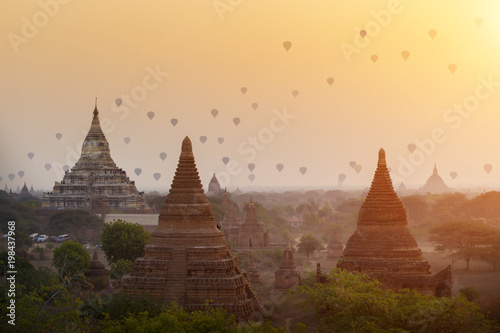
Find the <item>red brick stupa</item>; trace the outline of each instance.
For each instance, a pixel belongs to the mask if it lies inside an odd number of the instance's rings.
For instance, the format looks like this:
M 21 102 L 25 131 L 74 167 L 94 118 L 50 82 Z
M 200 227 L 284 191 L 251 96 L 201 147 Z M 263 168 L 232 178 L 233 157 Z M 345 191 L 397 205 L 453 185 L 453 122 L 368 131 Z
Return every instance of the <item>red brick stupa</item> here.
M 193 155 L 191 141 L 187 136 L 183 141 L 179 161 L 170 191 L 161 210 L 157 228 L 152 234 L 150 242 L 145 248 L 145 256 L 135 260 L 131 274 L 123 279 L 123 285 L 128 292 L 142 292 L 164 301 L 174 301 L 189 311 L 203 309 L 207 300 L 212 300 L 211 306 L 224 309 L 241 320 L 248 320 L 260 305 L 241 269 L 239 259 L 232 256 L 223 234 L 217 227 L 211 207 L 203 190 Z
M 356 230 L 349 239 L 344 249 L 343 256 L 337 266 L 341 268 L 367 274 L 381 281 L 383 287 L 396 291 L 402 288 L 417 289 L 421 294 L 435 295 L 438 282 L 430 272 L 430 264 L 422 258 L 422 253 L 407 226 L 406 213 L 402 203 L 394 190 L 387 167 L 384 150 L 380 148 L 378 164 L 370 190 L 360 210 Z

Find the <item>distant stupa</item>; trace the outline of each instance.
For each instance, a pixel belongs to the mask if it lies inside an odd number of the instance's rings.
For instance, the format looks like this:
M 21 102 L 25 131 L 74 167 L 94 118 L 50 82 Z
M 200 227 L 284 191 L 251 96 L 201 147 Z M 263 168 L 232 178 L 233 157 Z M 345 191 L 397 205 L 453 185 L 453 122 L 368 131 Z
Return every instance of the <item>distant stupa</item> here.
M 233 314 L 241 320 L 248 320 L 256 309 L 262 309 L 259 300 L 251 288 L 250 283 L 241 269 L 239 259 L 233 256 L 227 244 L 222 231 L 218 230 L 212 210 L 203 189 L 195 162 L 190 139 L 186 137 L 183 141 L 178 166 L 168 195 L 161 209 L 157 229 L 153 232 L 149 243 L 145 248 L 145 256 L 135 260 L 131 274 L 123 278 L 123 285 L 128 293 L 143 292 L 165 302 L 173 301 L 189 311 L 205 309 L 208 299 L 211 307 L 221 308 Z
M 442 193 L 450 192 L 450 191 L 449 187 L 445 184 L 443 180 L 438 174 L 438 172 L 436 164 L 434 166 L 433 173 L 428 179 L 424 186 L 421 188 L 420 192 L 427 193 L 441 194 Z
M 216 177 L 215 173 L 213 173 L 213 176 L 208 186 L 207 194 L 209 194 L 211 195 L 219 193 L 221 189 L 220 186 L 218 179 Z
M 369 192 L 359 212 L 356 230 L 349 239 L 337 267 L 370 275 L 382 282 L 382 287 L 396 291 L 403 288 L 414 289 L 423 294 L 445 296 L 447 291 L 437 290 L 438 281 L 434 275 L 430 273 L 430 264 L 422 258 L 422 252 L 407 226 L 406 212 L 393 187 L 387 167 L 384 150 L 380 148 L 377 168 Z
M 75 166 L 69 171 L 65 171 L 62 182 L 56 182 L 52 192 L 44 193 L 42 199 L 42 209 L 85 209 L 97 213 L 105 213 L 112 209 L 127 212 L 151 213 L 155 211 L 150 209 L 145 202 L 144 193 L 137 190 L 134 181 L 130 181 L 125 171 L 117 167 L 111 156 L 109 145 L 100 126 L 99 115 L 96 102 L 90 129 L 83 143 L 81 155 Z

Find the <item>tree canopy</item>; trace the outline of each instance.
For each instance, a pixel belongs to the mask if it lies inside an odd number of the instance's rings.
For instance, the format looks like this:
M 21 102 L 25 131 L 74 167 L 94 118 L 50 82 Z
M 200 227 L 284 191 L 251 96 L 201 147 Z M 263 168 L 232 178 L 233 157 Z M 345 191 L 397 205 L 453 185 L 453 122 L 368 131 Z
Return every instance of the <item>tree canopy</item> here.
M 57 268 L 63 275 L 73 276 L 84 272 L 90 266 L 91 257 L 88 251 L 84 248 L 82 244 L 74 241 L 66 241 L 53 251 L 53 266 Z
M 118 219 L 104 225 L 101 236 L 101 242 L 103 250 L 109 263 L 115 263 L 120 259 L 125 259 L 133 262 L 136 258 L 141 257 L 144 253 L 144 247 L 149 241 L 150 237 L 150 233 L 143 228 L 140 224 L 134 224 Z
M 63 210 L 53 214 L 50 218 L 49 229 L 53 232 L 59 234 L 68 233 L 74 240 L 84 240 L 88 239 L 88 236 L 95 236 L 95 231 L 100 229 L 102 225 L 102 219 L 86 210 Z
M 470 264 L 470 260 L 478 260 L 493 263 L 500 261 L 500 229 L 486 225 L 478 221 L 456 221 L 454 222 L 449 222 L 431 229 L 430 234 L 430 238 L 435 246 L 435 250 L 439 252 L 450 253 L 453 260 L 460 260 L 462 259 L 466 261 L 466 270 L 469 270 Z
M 492 332 L 500 327 L 485 318 L 477 304 L 470 302 L 462 295 L 451 298 L 444 297 L 440 298 L 422 295 L 415 291 L 403 290 L 399 293 L 380 288 L 380 282 L 362 274 L 345 271 L 336 269 L 327 276 L 327 283 L 322 284 L 316 283 L 304 284 L 292 292 L 296 296 L 305 297 L 304 306 L 315 311 L 320 325 L 319 332 L 488 332 Z M 305 280 L 313 281 L 314 277 Z
M 319 250 L 323 248 L 323 246 L 320 241 L 314 235 L 310 234 L 305 234 L 301 236 L 299 244 L 297 245 L 299 249 L 300 252 L 306 253 L 307 258 L 309 258 L 309 255 L 315 251 Z

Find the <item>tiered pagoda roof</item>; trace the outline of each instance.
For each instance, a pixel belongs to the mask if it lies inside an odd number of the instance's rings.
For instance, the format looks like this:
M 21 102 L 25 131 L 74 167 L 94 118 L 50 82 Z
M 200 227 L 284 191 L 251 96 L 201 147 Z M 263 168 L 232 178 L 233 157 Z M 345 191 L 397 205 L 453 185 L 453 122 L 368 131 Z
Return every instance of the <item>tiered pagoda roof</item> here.
M 434 295 L 437 284 L 435 277 L 430 272 L 430 264 L 422 258 L 422 253 L 407 226 L 406 213 L 402 203 L 393 188 L 386 162 L 384 149 L 380 149 L 377 167 L 371 187 L 359 213 L 356 231 L 351 236 L 346 245 L 338 267 L 367 274 L 381 281 L 384 287 L 395 290 L 403 288 L 415 289 L 424 294 Z
M 170 191 L 161 209 L 157 229 L 153 232 L 149 243 L 145 248 L 145 255 L 134 262 L 132 273 L 123 279 L 125 288 L 130 292 L 143 292 L 164 301 L 174 301 L 188 310 L 202 310 L 207 300 L 212 300 L 211 306 L 224 309 L 242 320 L 247 320 L 260 305 L 240 267 L 239 259 L 232 256 L 223 234 L 217 227 L 211 207 L 203 190 L 195 162 L 190 139 L 186 137 L 182 143 L 182 149 L 177 168 Z

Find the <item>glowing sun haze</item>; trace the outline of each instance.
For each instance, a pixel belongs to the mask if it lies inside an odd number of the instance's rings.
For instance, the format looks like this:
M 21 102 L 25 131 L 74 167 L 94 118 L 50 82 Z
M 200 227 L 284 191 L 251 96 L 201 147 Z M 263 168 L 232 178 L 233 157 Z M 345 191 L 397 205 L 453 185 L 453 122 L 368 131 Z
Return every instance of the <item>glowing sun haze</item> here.
M 500 74 L 497 67 L 500 56 L 499 1 L 367 1 L 359 2 L 323 1 L 162 1 L 2 1 L 1 5 L 0 40 L 1 77 L 0 86 L 0 155 L 0 188 L 27 185 L 47 190 L 62 178 L 62 167 L 73 167 L 92 119 L 95 96 L 113 159 L 141 189 L 169 190 L 184 136 L 190 136 L 203 184 L 207 186 L 213 172 L 227 188 L 258 186 L 282 187 L 337 186 L 339 174 L 345 174 L 344 187 L 369 187 L 376 166 L 378 149 L 384 147 L 393 181 L 417 188 L 424 184 L 436 162 L 440 175 L 451 188 L 479 185 L 497 189 L 500 182 L 500 158 L 497 147 L 500 137 Z M 487 164 L 494 166 L 488 174 L 483 167 Z M 133 170 L 141 168 L 139 177 Z

